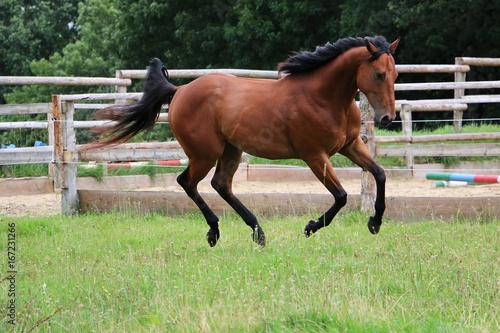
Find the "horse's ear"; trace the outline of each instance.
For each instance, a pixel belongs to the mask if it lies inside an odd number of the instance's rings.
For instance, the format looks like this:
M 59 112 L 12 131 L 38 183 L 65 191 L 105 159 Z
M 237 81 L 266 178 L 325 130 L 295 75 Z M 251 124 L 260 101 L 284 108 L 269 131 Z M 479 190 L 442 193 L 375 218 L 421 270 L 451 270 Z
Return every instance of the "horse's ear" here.
M 394 42 L 390 44 L 389 48 L 390 48 L 391 53 L 394 53 L 400 41 L 401 37 L 398 37 Z
M 162 70 L 163 75 L 168 82 L 169 79 L 169 74 L 167 69 L 166 69 L 163 65 Z
M 377 50 L 377 49 L 368 39 L 368 38 L 363 39 L 365 40 L 365 44 L 367 48 L 370 53 L 371 54 L 375 53 Z

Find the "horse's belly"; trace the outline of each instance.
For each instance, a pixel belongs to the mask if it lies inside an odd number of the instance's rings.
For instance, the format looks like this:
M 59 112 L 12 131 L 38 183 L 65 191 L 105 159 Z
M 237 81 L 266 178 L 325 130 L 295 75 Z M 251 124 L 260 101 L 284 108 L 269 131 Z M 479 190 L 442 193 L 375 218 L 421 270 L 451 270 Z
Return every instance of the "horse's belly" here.
M 251 155 L 271 159 L 279 159 L 296 158 L 298 157 L 297 153 L 293 148 L 287 137 L 284 135 L 283 131 L 278 132 L 266 126 L 265 126 L 248 131 L 248 128 L 242 131 L 236 130 L 226 137 L 226 140 L 239 149 Z

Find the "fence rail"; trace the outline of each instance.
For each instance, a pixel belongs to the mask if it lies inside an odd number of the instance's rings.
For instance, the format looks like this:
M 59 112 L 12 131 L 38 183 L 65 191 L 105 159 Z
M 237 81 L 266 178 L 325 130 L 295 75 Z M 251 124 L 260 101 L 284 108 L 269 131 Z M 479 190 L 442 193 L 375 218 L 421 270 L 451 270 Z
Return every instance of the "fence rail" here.
M 93 86 L 91 85 L 100 86 L 130 86 L 132 82 L 130 79 L 113 78 L 80 77 L 53 77 L 31 76 L 23 76 L 19 77 L 9 76 L 0 76 L 0 85 L 50 85 L 73 86 Z
M 30 114 L 34 114 L 47 113 L 51 111 L 51 103 L 33 103 L 31 104 L 14 104 L 0 105 L 0 115 L 11 115 Z
M 177 70 L 173 69 L 168 71 L 169 77 L 182 79 L 187 78 L 196 78 L 205 75 L 209 74 L 220 73 L 242 77 L 275 79 L 279 78 L 278 71 L 257 70 L 235 69 L 183 69 Z M 145 70 L 118 70 L 116 75 L 120 78 L 135 79 L 141 79 L 145 78 L 147 71 Z
M 196 78 L 204 75 L 216 73 L 222 73 L 236 76 L 275 79 L 279 78 L 279 74 L 278 71 L 268 70 L 257 70 L 235 69 L 170 69 L 168 71 L 170 78 Z M 441 65 L 399 64 L 395 66 L 399 73 L 450 73 L 463 72 L 465 73 L 470 71 L 470 66 L 466 65 Z M 130 79 L 144 79 L 148 70 L 117 70 L 116 74 L 117 78 Z

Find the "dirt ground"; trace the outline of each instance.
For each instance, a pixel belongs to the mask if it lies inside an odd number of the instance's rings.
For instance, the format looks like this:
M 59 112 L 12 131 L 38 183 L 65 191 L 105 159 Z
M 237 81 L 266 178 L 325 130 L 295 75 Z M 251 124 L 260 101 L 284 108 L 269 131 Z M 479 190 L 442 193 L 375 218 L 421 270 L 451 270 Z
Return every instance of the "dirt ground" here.
M 500 184 L 471 185 L 463 187 L 431 188 L 434 181 L 422 179 L 407 180 L 403 179 L 387 179 L 386 196 L 403 197 L 485 197 L 500 196 Z M 49 216 L 59 214 L 61 210 L 61 195 L 56 193 L 37 195 L 19 195 L 4 197 L 0 197 L 0 216 Z M 314 181 L 286 182 L 267 182 L 243 181 L 234 183 L 234 191 L 236 193 L 328 193 L 321 183 Z M 359 180 L 346 180 L 341 183 L 349 194 L 360 194 L 361 186 Z M 167 186 L 162 188 L 153 188 L 149 190 L 183 192 L 179 186 Z M 199 185 L 200 193 L 214 191 L 207 182 Z

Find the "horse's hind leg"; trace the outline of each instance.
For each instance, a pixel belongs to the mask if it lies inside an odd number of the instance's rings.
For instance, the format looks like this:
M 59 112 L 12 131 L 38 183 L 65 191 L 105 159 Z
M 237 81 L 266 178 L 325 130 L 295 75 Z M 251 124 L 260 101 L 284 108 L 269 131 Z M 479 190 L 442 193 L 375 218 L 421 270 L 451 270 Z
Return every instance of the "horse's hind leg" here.
M 218 223 L 219 219 L 208 206 L 204 200 L 199 194 L 197 188 L 198 183 L 205 177 L 214 164 L 207 161 L 195 161 L 191 159 L 187 168 L 177 177 L 177 181 L 185 191 L 188 196 L 194 201 L 204 216 L 210 228 L 206 236 L 208 242 L 211 247 L 215 246 L 220 236 Z
M 265 246 L 265 235 L 255 216 L 248 210 L 232 192 L 232 183 L 233 177 L 239 165 L 242 153 L 242 151 L 233 146 L 228 143 L 226 143 L 223 154 L 218 161 L 215 173 L 211 182 L 212 186 L 219 194 L 242 218 L 245 222 L 253 231 L 253 240 L 260 245 Z

